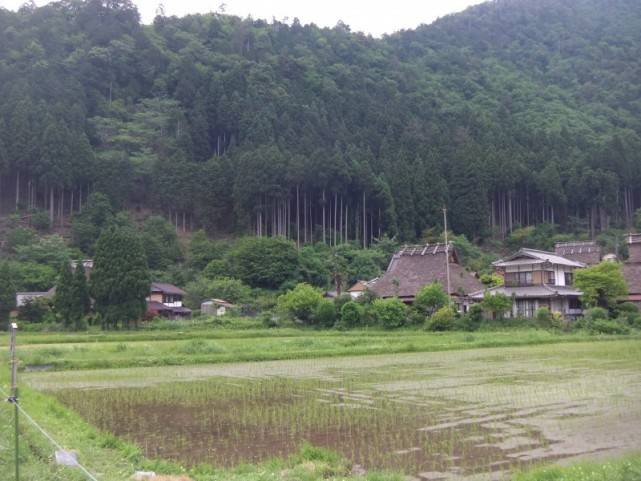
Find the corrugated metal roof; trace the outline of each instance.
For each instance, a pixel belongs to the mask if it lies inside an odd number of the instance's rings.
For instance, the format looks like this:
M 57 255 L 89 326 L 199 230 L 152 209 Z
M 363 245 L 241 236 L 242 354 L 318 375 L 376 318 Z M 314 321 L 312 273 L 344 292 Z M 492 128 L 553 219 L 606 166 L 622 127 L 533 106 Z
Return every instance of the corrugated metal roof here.
M 496 267 L 504 267 L 510 265 L 516 265 L 520 263 L 525 264 L 533 264 L 533 261 L 547 262 L 553 264 L 580 268 L 585 267 L 584 263 L 571 260 L 551 252 L 544 251 L 526 248 L 523 248 L 514 254 L 506 258 L 492 263 Z M 523 259 L 523 262 L 514 262 L 519 259 Z

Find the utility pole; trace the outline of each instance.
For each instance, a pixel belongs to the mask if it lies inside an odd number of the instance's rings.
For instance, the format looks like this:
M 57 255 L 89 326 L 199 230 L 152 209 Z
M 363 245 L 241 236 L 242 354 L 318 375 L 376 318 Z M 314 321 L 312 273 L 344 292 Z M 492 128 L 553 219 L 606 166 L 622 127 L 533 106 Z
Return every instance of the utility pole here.
M 16 341 L 16 337 L 18 326 L 14 321 L 10 327 L 10 346 L 11 368 L 11 397 L 7 400 L 14 404 L 14 425 L 15 431 L 14 435 L 15 447 L 15 481 L 19 481 L 19 419 L 18 398 L 17 375 Z
M 447 217 L 447 210 L 444 206 L 443 210 L 444 222 L 445 253 L 446 255 L 446 270 L 447 284 L 448 306 L 452 307 L 451 306 L 451 288 L 450 279 L 449 256 L 449 244 L 448 240 Z

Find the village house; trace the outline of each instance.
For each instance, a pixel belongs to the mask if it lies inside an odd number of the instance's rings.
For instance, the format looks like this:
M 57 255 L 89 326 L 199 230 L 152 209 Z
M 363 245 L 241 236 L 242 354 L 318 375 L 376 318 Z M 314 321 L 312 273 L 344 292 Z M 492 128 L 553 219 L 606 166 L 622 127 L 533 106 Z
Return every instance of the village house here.
M 231 310 L 235 308 L 234 304 L 224 300 L 220 299 L 211 299 L 205 301 L 201 303 L 201 314 L 216 316 L 222 316 L 226 314 Z
M 494 270 L 504 278 L 504 285 L 471 293 L 470 297 L 480 302 L 485 295 L 502 294 L 513 298 L 512 317 L 534 317 L 537 310 L 542 307 L 547 307 L 550 311 L 559 313 L 564 317 L 570 319 L 578 317 L 582 314 L 580 299 L 582 292 L 573 287 L 575 269 L 586 267 L 585 263 L 569 259 L 551 252 L 532 249 L 524 248 L 506 258 L 493 263 Z
M 348 293 L 352 299 L 357 299 L 367 291 L 379 278 L 374 279 L 369 281 L 359 280 L 347 290 L 347 294 Z
M 457 252 L 451 243 L 447 246 L 441 243 L 412 246 L 406 246 L 394 254 L 385 273 L 368 287 L 377 295 L 382 298 L 397 297 L 406 303 L 413 303 L 418 292 L 425 286 L 435 282 L 441 284 L 447 292 L 447 272 L 449 263 L 451 298 L 459 311 L 465 312 L 469 304 L 468 294 L 482 289 L 482 284 L 474 273 L 469 272 L 460 264 Z
M 157 317 L 155 316 L 165 317 L 170 319 L 187 318 L 191 317 L 191 310 L 183 306 L 183 298 L 186 293 L 181 289 L 171 284 L 166 283 L 152 282 L 150 289 L 150 295 L 146 298 L 147 306 L 147 317 Z
M 623 263 L 623 275 L 627 284 L 628 290 L 628 294 L 624 301 L 631 302 L 637 305 L 641 309 L 641 234 L 628 234 L 626 239 L 628 247 L 628 252 L 629 256 L 627 261 Z

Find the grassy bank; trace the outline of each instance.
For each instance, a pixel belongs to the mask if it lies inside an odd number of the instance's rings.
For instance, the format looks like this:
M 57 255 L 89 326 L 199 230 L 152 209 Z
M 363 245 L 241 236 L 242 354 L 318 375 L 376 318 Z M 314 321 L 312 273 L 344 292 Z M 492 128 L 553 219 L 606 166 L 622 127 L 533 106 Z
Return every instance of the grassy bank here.
M 21 368 L 37 368 L 41 366 L 56 370 L 135 367 L 292 359 L 415 352 L 428 352 L 493 347 L 530 345 L 620 339 L 620 336 L 595 336 L 586 332 L 562 333 L 531 329 L 495 331 L 433 333 L 419 330 L 383 331 L 379 330 L 323 331 L 290 328 L 284 329 L 205 329 L 198 327 L 181 330 L 113 332 L 61 333 L 19 333 L 18 352 Z M 3 336 L 0 347 L 4 359 L 6 355 L 7 336 Z M 641 337 L 638 333 L 623 338 Z

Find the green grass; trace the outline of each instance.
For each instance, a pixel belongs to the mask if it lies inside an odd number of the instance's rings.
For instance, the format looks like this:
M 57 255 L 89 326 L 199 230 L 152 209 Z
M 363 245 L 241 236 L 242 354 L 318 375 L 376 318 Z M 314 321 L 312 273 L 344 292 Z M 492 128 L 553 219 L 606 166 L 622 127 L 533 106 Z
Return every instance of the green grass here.
M 559 333 L 533 329 L 518 329 L 469 333 L 457 332 L 434 333 L 417 330 L 384 331 L 374 329 L 346 331 L 317 331 L 306 329 L 220 329 L 198 327 L 183 330 L 102 332 L 93 330 L 86 333 L 19 333 L 18 350 L 21 366 L 46 366 L 55 370 L 142 367 L 249 361 L 257 361 L 414 352 L 428 352 L 506 346 L 516 346 L 630 338 L 641 338 L 638 333 L 628 336 L 595 336 L 585 332 Z M 1 359 L 6 359 L 6 336 L 0 341 Z
M 637 481 L 641 480 L 641 454 L 630 455 L 617 459 L 600 462 L 583 462 L 564 467 L 558 466 L 551 466 L 538 468 L 524 473 L 517 474 L 513 477 L 513 481 Z

